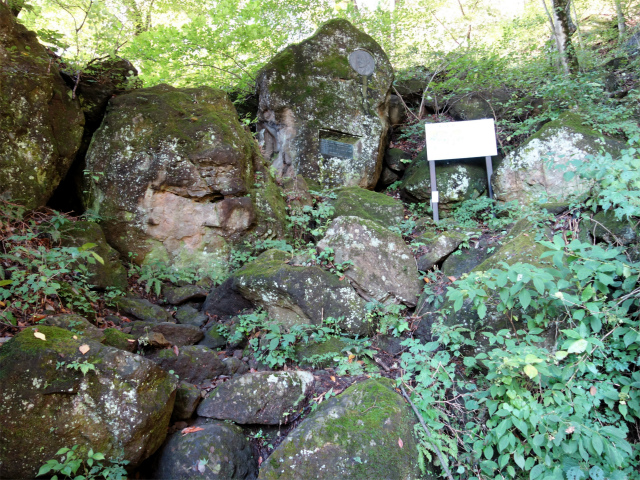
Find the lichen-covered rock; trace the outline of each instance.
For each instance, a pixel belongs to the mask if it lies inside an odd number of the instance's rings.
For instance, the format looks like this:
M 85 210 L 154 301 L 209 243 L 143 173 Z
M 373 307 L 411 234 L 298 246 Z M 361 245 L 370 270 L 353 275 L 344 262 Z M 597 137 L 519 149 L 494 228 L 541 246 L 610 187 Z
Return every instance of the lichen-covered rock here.
M 186 480 L 190 479 L 209 480 L 247 480 L 255 478 L 257 471 L 257 461 L 253 457 L 250 445 L 242 431 L 238 426 L 220 423 L 201 426 L 202 430 L 183 435 L 177 432 L 172 435 L 159 453 L 157 468 L 153 472 L 152 478 L 166 480 Z
M 45 340 L 36 337 L 34 328 L 25 329 L 0 348 L 0 396 L 3 412 L 0 416 L 0 470 L 2 478 L 34 478 L 40 466 L 55 455 L 60 448 L 76 445 L 104 453 L 107 458 L 124 458 L 134 468 L 154 452 L 163 442 L 173 407 L 176 385 L 174 378 L 143 357 L 99 344 L 84 337 L 73 338 L 74 333 L 56 327 L 40 326 L 37 332 L 45 335 Z M 69 367 L 73 363 L 94 366 L 84 375 L 80 370 Z M 89 345 L 89 351 L 83 355 L 78 349 L 83 344 Z
M 203 383 L 207 380 L 211 381 L 217 377 L 228 372 L 226 365 L 221 361 L 216 353 L 207 347 L 195 345 L 180 348 L 178 355 L 171 349 L 166 349 L 148 357 L 162 367 L 167 372 L 172 371 L 177 375 L 179 379 L 194 384 L 199 385 Z
M 93 222 L 83 221 L 69 222 L 61 227 L 61 242 L 63 246 L 81 247 L 86 244 L 91 243 L 97 245 L 90 250 L 100 256 L 104 263 L 97 261 L 93 263 L 85 262 L 89 274 L 87 279 L 89 283 L 99 290 L 103 290 L 109 287 L 113 287 L 123 291 L 127 290 L 127 272 L 120 260 L 120 256 L 117 251 L 110 246 L 107 242 L 103 232 L 99 225 Z
M 186 420 L 192 417 L 202 398 L 200 389 L 192 384 L 182 381 L 179 385 L 176 392 L 176 397 L 173 411 L 171 419 L 173 421 Z
M 357 29 L 345 19 L 328 21 L 310 38 L 298 44 L 289 46 L 277 55 L 263 68 L 258 77 L 259 101 L 259 131 L 263 137 L 264 151 L 280 175 L 292 177 L 300 174 L 327 187 L 356 185 L 366 188 L 374 188 L 380 175 L 388 131 L 389 90 L 393 79 L 393 69 L 384 51 L 371 37 Z M 350 57 L 355 53 L 371 59 L 373 71 L 360 75 L 350 64 Z M 345 151 L 321 153 L 322 141 L 339 142 Z
M 136 253 L 135 262 L 159 261 L 181 267 L 198 267 L 213 278 L 224 270 L 229 253 L 230 243 L 251 231 L 257 235 L 276 235 L 281 233 L 285 207 L 277 189 L 264 165 L 256 143 L 238 120 L 236 111 L 224 92 L 205 87 L 177 89 L 166 85 L 158 85 L 117 96 L 111 100 L 104 121 L 95 134 L 87 154 L 88 192 L 84 199 L 86 206 L 105 219 L 102 223 L 107 239 L 118 251 Z
M 413 254 L 400 236 L 372 221 L 352 216 L 336 218 L 331 224 L 324 238 L 317 244 L 320 250 L 333 249 L 334 263 L 354 262 L 345 271 L 345 276 L 351 280 L 359 294 L 368 301 L 376 301 L 384 303 L 401 303 L 411 306 L 415 306 L 421 287 Z
M 287 253 L 274 250 L 270 250 L 260 255 L 256 260 L 247 264 L 233 274 L 233 289 L 241 293 L 245 298 L 262 307 L 268 312 L 269 319 L 288 327 L 298 324 L 322 325 L 323 319 L 330 317 L 341 320 L 340 325 L 344 330 L 354 334 L 367 334 L 370 328 L 365 319 L 365 303 L 357 294 L 346 279 L 341 280 L 335 275 L 316 266 L 308 267 L 294 267 L 286 263 L 289 257 Z
M 582 120 L 577 114 L 567 112 L 554 121 L 547 123 L 534 135 L 515 151 L 506 156 L 503 162 L 495 171 L 492 181 L 496 198 L 502 201 L 518 200 L 521 204 L 529 204 L 544 199 L 563 201 L 587 191 L 592 186 L 589 182 L 576 176 L 568 181 L 564 179 L 564 172 L 576 170 L 570 162 L 584 160 L 587 155 L 595 155 L 603 148 L 612 155 L 624 148 L 624 144 L 614 139 L 601 139 L 602 135 L 583 125 Z
M 227 366 L 229 376 L 230 375 L 241 375 L 247 373 L 250 369 L 247 363 L 237 358 L 233 357 L 227 357 L 223 359 L 223 363 Z
M 184 324 L 193 325 L 197 327 L 201 327 L 208 319 L 208 317 L 197 309 L 189 305 L 183 305 L 176 311 L 175 318 L 180 324 Z
M 347 187 L 336 191 L 336 198 L 333 202 L 334 212 L 334 217 L 347 216 L 354 216 L 375 221 L 385 227 L 394 226 L 398 226 L 403 219 L 404 215 L 404 209 L 402 202 L 387 195 L 356 187 Z
M 443 260 L 458 248 L 458 246 L 469 238 L 465 233 L 451 230 L 440 233 L 432 231 L 426 233 L 420 236 L 417 241 L 426 244 L 420 249 L 420 253 L 416 261 L 418 270 L 426 272 L 431 269 L 435 265 Z
M 172 321 L 171 315 L 166 311 L 157 305 L 153 304 L 145 299 L 126 297 L 122 297 L 115 300 L 115 304 L 120 312 L 134 317 L 143 321 L 155 323 L 168 322 Z
M 384 157 L 384 163 L 388 168 L 397 173 L 403 173 L 411 162 L 411 155 L 398 148 L 390 148 L 386 150 Z
M 288 372 L 264 372 L 248 373 L 236 377 L 221 384 L 204 399 L 198 408 L 197 412 L 199 416 L 223 420 L 230 420 L 239 424 L 256 424 L 275 425 L 288 423 L 292 418 L 292 414 L 301 407 L 313 387 L 314 378 L 311 373 L 303 371 L 292 371 Z
M 180 305 L 189 301 L 203 301 L 206 299 L 207 293 L 200 285 L 186 285 L 179 287 L 173 287 L 171 286 L 163 288 L 162 292 L 168 303 L 175 305 Z
M 71 93 L 60 76 L 58 68 L 38 41 L 36 35 L 17 22 L 5 3 L 0 5 L 0 94 L 0 198 L 15 201 L 33 209 L 45 205 L 68 170 L 80 145 L 84 122 L 84 117 L 77 100 L 72 100 Z
M 104 331 L 92 324 L 85 318 L 80 315 L 74 314 L 60 314 L 62 315 L 48 316 L 40 322 L 45 325 L 58 327 L 68 330 L 77 335 L 85 337 L 98 342 L 103 343 L 105 339 Z
M 478 197 L 486 191 L 487 183 L 485 160 L 469 159 L 465 160 L 458 160 L 438 161 L 435 166 L 436 172 L 436 183 L 439 194 L 439 204 L 444 213 L 460 202 Z M 408 167 L 404 174 L 401 186 L 401 193 L 407 201 L 422 203 L 429 203 L 431 199 L 429 164 L 426 155 L 426 150 L 423 150 Z
M 259 478 L 263 480 L 292 480 L 312 478 L 321 480 L 348 479 L 358 480 L 385 479 L 408 480 L 422 478 L 417 463 L 416 442 L 413 431 L 416 419 L 409 406 L 400 395 L 393 390 L 393 382 L 385 378 L 367 380 L 348 388 L 340 395 L 322 403 L 317 410 L 302 421 L 274 451 L 261 468 Z

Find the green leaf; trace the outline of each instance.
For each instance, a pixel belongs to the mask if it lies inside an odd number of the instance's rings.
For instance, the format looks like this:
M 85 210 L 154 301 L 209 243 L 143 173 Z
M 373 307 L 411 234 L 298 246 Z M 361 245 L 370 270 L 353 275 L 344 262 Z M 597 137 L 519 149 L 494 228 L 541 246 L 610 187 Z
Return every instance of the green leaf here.
M 90 252 L 95 259 L 101 264 L 104 265 L 104 261 L 102 257 L 96 253 L 94 252 Z
M 522 469 L 524 469 L 525 461 L 524 456 L 519 452 L 517 450 L 514 454 L 514 460 L 517 465 Z
M 561 360 L 567 357 L 569 353 L 566 351 L 559 350 L 561 351 L 556 351 L 555 356 L 556 359 Z
M 538 374 L 538 370 L 533 365 L 527 364 L 529 365 L 525 365 L 524 370 L 523 368 L 525 374 L 531 379 L 535 378 Z
M 538 464 L 533 467 L 530 472 L 530 480 L 538 480 L 540 479 L 543 472 L 545 471 L 546 467 L 542 464 Z
M 5 287 L 3 286 L 11 285 L 13 283 L 12 280 L 0 280 L 0 287 Z
M 528 290 L 524 289 L 520 292 L 519 296 L 519 300 L 523 308 L 525 309 L 530 305 L 531 301 L 531 297 Z
M 578 354 L 583 352 L 587 349 L 588 345 L 588 344 L 587 340 L 583 339 L 579 339 L 572 343 L 570 345 L 567 350 L 568 353 L 573 353 Z
M 78 250 L 82 252 L 88 250 L 97 246 L 97 244 L 93 243 L 86 243 L 81 246 Z
M 494 452 L 492 446 L 491 447 L 490 445 L 486 447 L 483 452 L 485 456 L 488 460 L 491 460 L 492 457 Z
M 603 444 L 602 440 L 598 434 L 596 434 L 591 438 L 592 445 L 598 456 L 602 455 L 603 448 Z
M 52 470 L 52 466 L 51 466 L 48 461 L 45 465 L 41 466 L 36 476 L 38 476 L 37 477 L 45 474 L 51 471 Z
M 478 307 L 477 309 L 477 313 L 480 319 L 482 319 L 486 316 L 487 308 L 486 304 L 485 303 L 481 303 Z

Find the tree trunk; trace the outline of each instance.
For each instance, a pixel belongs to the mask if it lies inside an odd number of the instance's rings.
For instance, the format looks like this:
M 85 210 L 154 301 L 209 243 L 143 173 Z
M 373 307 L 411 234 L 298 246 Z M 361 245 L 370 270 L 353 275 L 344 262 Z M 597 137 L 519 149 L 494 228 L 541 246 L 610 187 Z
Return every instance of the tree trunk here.
M 577 72 L 579 67 L 577 56 L 571 41 L 571 36 L 576 27 L 571 20 L 570 13 L 571 0 L 552 0 L 553 29 L 562 68 L 566 74 L 571 74 Z
M 622 9 L 622 5 L 621 0 L 615 0 L 616 11 L 618 23 L 619 37 L 619 41 L 623 41 L 622 40 L 626 32 L 626 24 L 624 14 Z

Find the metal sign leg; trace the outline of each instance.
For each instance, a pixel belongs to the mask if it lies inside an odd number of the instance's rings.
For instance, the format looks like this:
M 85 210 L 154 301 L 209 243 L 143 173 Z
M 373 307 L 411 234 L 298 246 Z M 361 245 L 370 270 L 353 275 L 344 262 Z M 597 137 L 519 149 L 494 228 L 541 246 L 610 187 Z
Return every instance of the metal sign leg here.
M 493 200 L 493 191 L 492 187 L 491 178 L 493 173 L 492 162 L 492 157 L 490 156 L 486 156 L 486 165 L 488 184 L 488 188 L 489 198 Z
M 429 161 L 430 182 L 431 192 L 431 204 L 433 212 L 433 217 L 435 222 L 439 222 L 439 212 L 438 208 L 439 198 L 436 182 L 435 161 Z

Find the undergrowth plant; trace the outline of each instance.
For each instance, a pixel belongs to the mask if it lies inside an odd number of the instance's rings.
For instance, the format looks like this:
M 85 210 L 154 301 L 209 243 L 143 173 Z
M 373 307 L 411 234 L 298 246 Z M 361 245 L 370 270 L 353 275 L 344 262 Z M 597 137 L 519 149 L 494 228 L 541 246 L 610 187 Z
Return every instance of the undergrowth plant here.
M 125 467 L 129 462 L 125 460 L 109 460 L 108 463 L 104 454 L 99 452 L 95 452 L 91 448 L 86 454 L 86 458 L 80 454 L 79 447 L 80 446 L 76 445 L 70 448 L 65 447 L 58 450 L 55 456 L 60 456 L 60 459 L 52 459 L 47 461 L 39 470 L 37 477 L 54 473 L 50 480 L 68 479 L 79 480 L 93 480 L 101 478 L 112 480 L 126 480 L 127 474 Z

